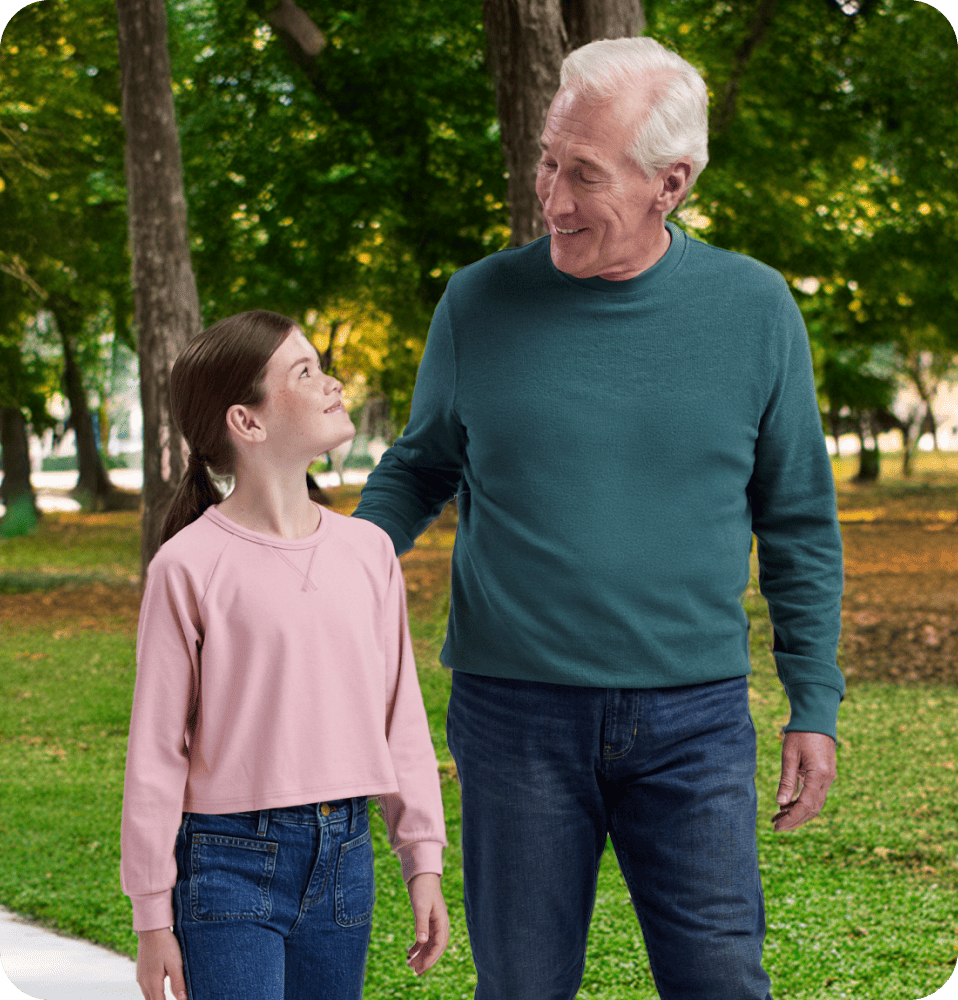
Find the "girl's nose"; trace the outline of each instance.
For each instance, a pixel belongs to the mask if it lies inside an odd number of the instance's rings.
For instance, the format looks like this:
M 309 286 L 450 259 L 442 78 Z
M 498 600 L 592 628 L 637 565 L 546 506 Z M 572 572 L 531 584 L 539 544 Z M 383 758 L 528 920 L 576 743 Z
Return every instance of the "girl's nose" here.
M 326 382 L 324 390 L 327 394 L 337 391 L 341 391 L 343 387 L 342 383 L 338 381 L 335 377 L 328 375 L 324 375 Z

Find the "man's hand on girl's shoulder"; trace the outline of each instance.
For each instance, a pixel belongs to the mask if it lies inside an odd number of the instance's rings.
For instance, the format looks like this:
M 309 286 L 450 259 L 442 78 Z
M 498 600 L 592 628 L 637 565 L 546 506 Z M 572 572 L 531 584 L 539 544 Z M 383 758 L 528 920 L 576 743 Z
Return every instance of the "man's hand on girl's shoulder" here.
M 416 942 L 407 951 L 407 964 L 417 975 L 421 975 L 435 964 L 447 947 L 449 939 L 449 917 L 441 889 L 440 876 L 433 873 L 422 873 L 411 878 L 407 885 L 415 921 Z

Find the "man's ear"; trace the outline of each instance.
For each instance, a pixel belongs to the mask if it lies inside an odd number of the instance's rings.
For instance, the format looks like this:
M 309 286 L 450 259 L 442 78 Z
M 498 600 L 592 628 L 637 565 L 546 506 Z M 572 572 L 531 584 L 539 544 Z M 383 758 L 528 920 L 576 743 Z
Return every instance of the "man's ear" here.
M 235 444 L 256 444 L 266 439 L 266 431 L 255 411 L 245 405 L 235 404 L 228 409 L 226 416 L 227 430 Z
M 656 207 L 666 212 L 670 212 L 682 201 L 688 188 L 693 166 L 690 158 L 682 158 L 660 173 L 661 187 L 656 202 Z

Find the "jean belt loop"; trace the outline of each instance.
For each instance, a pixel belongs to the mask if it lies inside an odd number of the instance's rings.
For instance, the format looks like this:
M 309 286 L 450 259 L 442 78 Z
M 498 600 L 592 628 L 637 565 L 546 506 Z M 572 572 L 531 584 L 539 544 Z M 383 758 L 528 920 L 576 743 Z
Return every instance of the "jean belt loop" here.
M 258 816 L 258 821 L 257 836 L 261 837 L 265 837 L 267 833 L 269 816 L 269 810 L 260 810 Z
M 362 800 L 357 797 L 353 797 L 350 801 L 350 819 L 349 834 L 351 835 L 355 832 L 358 822 L 361 817 L 361 810 Z

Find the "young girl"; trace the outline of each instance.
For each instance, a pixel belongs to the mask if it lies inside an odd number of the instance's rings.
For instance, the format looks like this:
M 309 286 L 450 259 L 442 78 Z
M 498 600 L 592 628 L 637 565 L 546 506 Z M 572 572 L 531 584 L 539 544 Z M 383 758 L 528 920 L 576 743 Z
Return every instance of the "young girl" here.
M 400 859 L 415 918 L 416 939 L 407 962 L 419 975 L 436 962 L 448 942 L 448 919 L 440 885 L 445 835 L 437 767 L 413 660 L 401 572 L 388 536 L 373 524 L 322 509 L 308 497 L 306 474 L 310 462 L 356 433 L 341 400 L 342 385 L 320 371 L 318 353 L 291 320 L 260 310 L 232 317 L 203 330 L 180 354 L 171 373 L 172 413 L 191 449 L 186 473 L 167 515 L 161 548 L 149 566 L 138 631 L 137 667 L 124 792 L 121 875 L 139 937 L 137 979 L 147 1000 L 163 1000 L 165 976 L 179 1000 L 350 1000 L 361 998 L 375 889 L 366 796 L 379 796 L 392 845 Z M 234 476 L 235 488 L 224 500 L 208 472 Z

